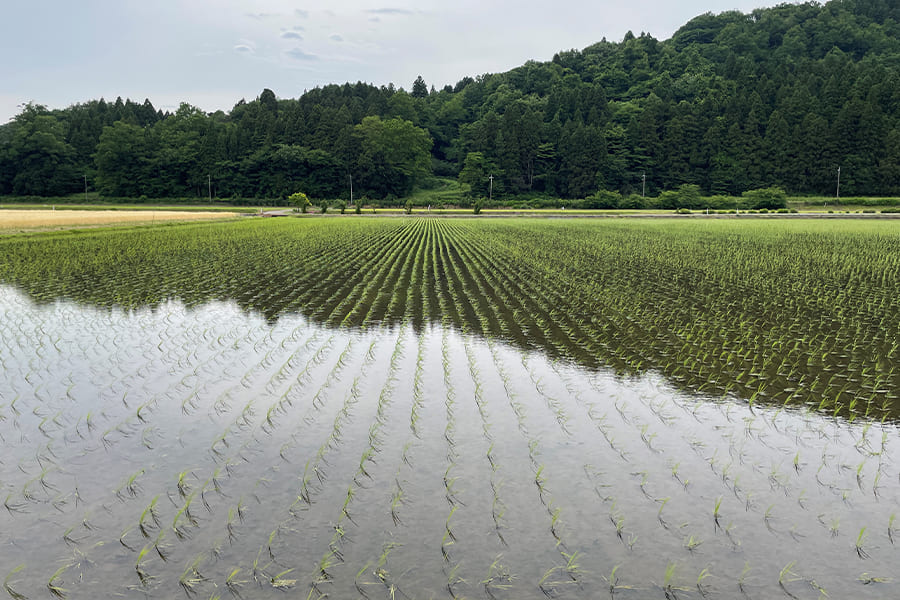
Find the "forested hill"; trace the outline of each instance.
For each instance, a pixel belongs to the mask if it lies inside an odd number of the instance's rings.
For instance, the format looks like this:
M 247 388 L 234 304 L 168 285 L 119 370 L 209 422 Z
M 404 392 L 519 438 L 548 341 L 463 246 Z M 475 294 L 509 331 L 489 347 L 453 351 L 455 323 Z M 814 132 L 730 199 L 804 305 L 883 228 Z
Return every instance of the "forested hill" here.
M 239 101 L 230 112 L 205 113 L 186 104 L 173 114 L 163 114 L 148 103 L 98 100 L 52 112 L 33 104 L 0 130 L 0 194 L 55 195 L 83 190 L 85 173 L 91 187 L 108 196 L 206 197 L 209 180 L 217 197 L 283 197 L 299 189 L 314 197 L 348 198 L 351 176 L 356 196 L 402 196 L 434 174 L 472 183 L 474 194 L 486 194 L 487 176 L 494 174 L 494 195 L 538 193 L 578 199 L 601 189 L 640 192 L 643 173 L 648 195 L 686 183 L 698 184 L 707 193 L 734 193 L 775 184 L 795 193 L 833 193 L 837 168 L 841 167 L 841 192 L 848 195 L 900 195 L 900 6 L 893 0 L 834 0 L 827 3 L 786 4 L 745 14 L 738 12 L 698 15 L 665 41 L 628 33 L 621 42 L 602 41 L 582 50 L 561 51 L 548 62 L 529 62 L 509 72 L 468 78 L 437 91 L 420 78 L 407 90 L 357 83 L 314 88 L 296 99 L 278 99 L 268 89 L 252 102 Z

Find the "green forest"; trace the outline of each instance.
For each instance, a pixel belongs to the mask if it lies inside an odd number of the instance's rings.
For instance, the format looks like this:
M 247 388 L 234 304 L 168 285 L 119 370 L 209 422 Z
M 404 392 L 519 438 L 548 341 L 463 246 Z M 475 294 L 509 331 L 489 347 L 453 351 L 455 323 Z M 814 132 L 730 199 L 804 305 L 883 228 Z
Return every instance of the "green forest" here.
M 0 195 L 62 196 L 90 189 L 110 198 L 242 198 L 282 198 L 301 190 L 313 198 L 349 198 L 351 182 L 355 197 L 394 200 L 441 177 L 459 180 L 474 196 L 584 198 L 602 191 L 654 195 L 688 184 L 706 195 L 740 195 L 745 191 L 776 186 L 796 195 L 834 195 L 838 167 L 842 194 L 861 196 L 900 196 L 900 5 L 890 0 L 833 0 L 696 16 L 665 41 L 628 32 L 620 42 L 603 40 L 585 49 L 561 51 L 546 62 L 531 61 L 506 73 L 480 75 L 437 90 L 420 76 L 409 88 L 346 83 L 307 90 L 297 99 L 280 99 L 268 88 L 252 101 L 241 100 L 228 112 L 207 113 L 186 103 L 172 114 L 158 110 L 149 102 L 95 100 L 56 111 L 31 103 L 0 130 Z

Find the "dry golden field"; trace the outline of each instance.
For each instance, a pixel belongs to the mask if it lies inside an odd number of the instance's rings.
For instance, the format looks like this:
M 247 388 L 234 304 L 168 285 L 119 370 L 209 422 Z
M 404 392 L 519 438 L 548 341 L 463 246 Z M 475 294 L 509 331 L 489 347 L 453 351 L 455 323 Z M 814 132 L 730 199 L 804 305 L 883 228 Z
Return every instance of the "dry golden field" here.
M 189 221 L 221 219 L 235 217 L 239 213 L 221 212 L 195 212 L 163 210 L 156 211 L 140 210 L 27 210 L 5 209 L 0 211 L 0 231 L 66 228 L 76 226 L 94 226 L 120 224 L 138 224 L 162 221 Z

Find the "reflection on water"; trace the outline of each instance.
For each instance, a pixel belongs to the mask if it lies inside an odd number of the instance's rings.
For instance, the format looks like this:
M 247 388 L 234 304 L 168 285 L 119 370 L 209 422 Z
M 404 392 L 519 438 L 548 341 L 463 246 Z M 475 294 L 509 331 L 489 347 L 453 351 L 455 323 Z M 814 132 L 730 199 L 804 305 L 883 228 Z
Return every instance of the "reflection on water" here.
M 38 306 L 9 286 L 0 289 L 0 498 L 0 574 L 15 593 L 44 598 L 53 588 L 74 598 L 126 595 L 170 598 L 187 591 L 203 598 L 231 592 L 249 597 L 275 597 L 284 592 L 341 597 L 593 597 L 613 591 L 620 597 L 772 597 L 778 595 L 877 598 L 895 596 L 898 484 L 898 433 L 894 424 L 827 417 L 812 411 L 746 407 L 745 403 L 684 394 L 653 374 L 633 379 L 554 358 L 546 353 L 433 325 L 354 330 L 325 327 L 295 314 L 267 320 L 223 301 L 188 307 L 175 301 L 132 311 L 89 308 L 64 301 Z

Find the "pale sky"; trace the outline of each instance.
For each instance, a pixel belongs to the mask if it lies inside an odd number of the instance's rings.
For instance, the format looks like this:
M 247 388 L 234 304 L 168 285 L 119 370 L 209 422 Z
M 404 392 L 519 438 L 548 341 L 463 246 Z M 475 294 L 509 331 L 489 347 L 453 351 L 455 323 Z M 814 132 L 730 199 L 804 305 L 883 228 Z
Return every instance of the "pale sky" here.
M 468 76 L 506 71 L 530 60 L 547 61 L 559 50 L 581 49 L 603 39 L 620 42 L 626 31 L 646 32 L 663 41 L 692 17 L 706 12 L 741 11 L 778 4 L 777 0 L 634 0 L 627 1 L 508 0 L 333 0 L 329 2 L 290 0 L 3 0 L 0 10 L 0 123 L 7 123 L 29 100 L 55 109 L 102 97 L 112 101 L 118 96 L 140 102 L 148 97 L 157 109 L 174 110 L 182 100 L 207 111 L 228 110 L 240 99 L 255 99 L 265 87 L 272 89 L 279 98 L 293 98 L 318 85 L 360 81 L 381 85 L 392 83 L 409 91 L 417 74 L 438 89 Z

